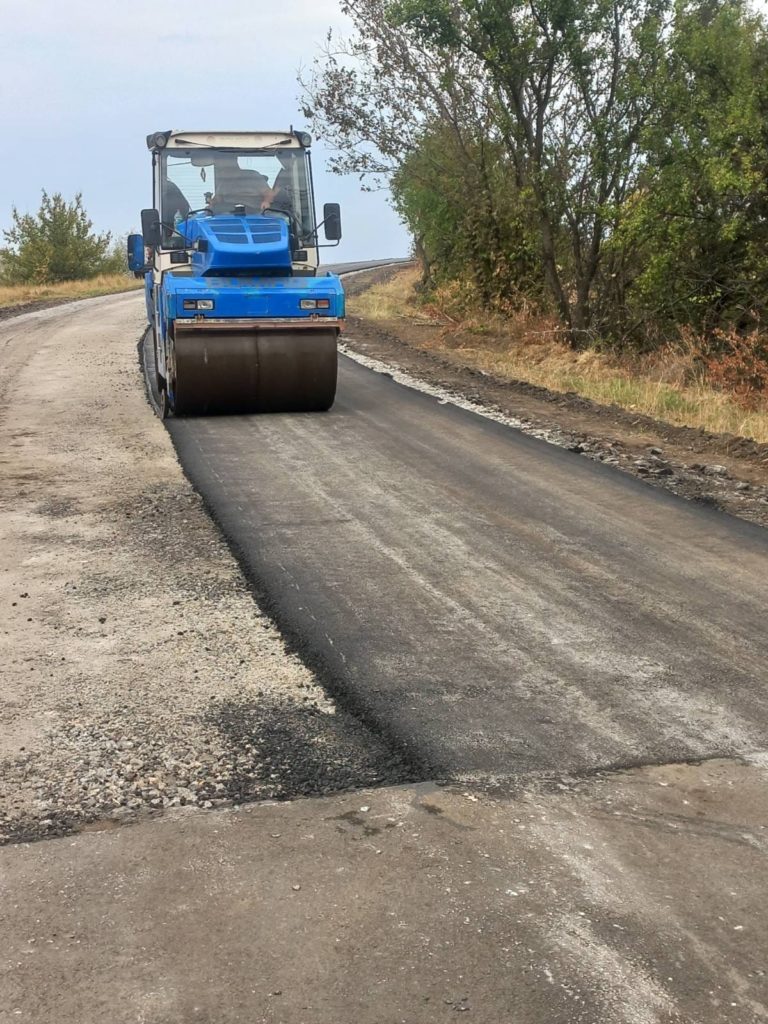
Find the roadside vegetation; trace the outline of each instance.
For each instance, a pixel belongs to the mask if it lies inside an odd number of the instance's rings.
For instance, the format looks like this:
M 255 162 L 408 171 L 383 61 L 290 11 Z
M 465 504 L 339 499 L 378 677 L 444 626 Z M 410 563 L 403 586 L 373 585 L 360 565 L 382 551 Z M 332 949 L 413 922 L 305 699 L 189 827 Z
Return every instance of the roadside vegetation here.
M 0 285 L 0 308 L 37 303 L 52 302 L 61 300 L 89 298 L 143 287 L 143 282 L 124 272 L 108 274 L 101 274 L 85 280 L 68 281 L 51 284 L 37 284 Z
M 757 435 L 762 430 L 768 381 L 768 31 L 764 19 L 744 0 L 346 0 L 341 2 L 355 29 L 349 39 L 329 38 L 324 51 L 304 77 L 305 113 L 337 152 L 332 168 L 391 186 L 395 205 L 412 233 L 421 271 L 410 300 L 422 313 L 464 323 L 462 354 L 515 375 L 672 419 Z M 497 338 L 517 339 L 504 351 Z
M 768 406 L 762 401 L 747 404 L 726 389 L 713 386 L 694 339 L 682 339 L 673 346 L 643 354 L 591 349 L 575 350 L 564 342 L 555 317 L 537 317 L 524 313 L 513 315 L 468 309 L 454 284 L 436 288 L 427 302 L 419 288 L 420 270 L 410 267 L 348 299 L 348 314 L 371 320 L 413 346 L 502 379 L 520 380 L 563 393 L 574 393 L 605 405 L 612 405 L 681 426 L 699 428 L 715 434 L 733 434 L 768 443 Z
M 128 272 L 124 240 L 114 238 L 110 232 L 96 233 L 84 207 L 80 193 L 69 202 L 59 193 L 49 194 L 44 190 L 37 214 L 21 213 L 13 207 L 11 227 L 3 232 L 5 245 L 0 250 L 0 308 L 4 307 L 72 298 L 83 298 L 140 287 L 140 283 Z

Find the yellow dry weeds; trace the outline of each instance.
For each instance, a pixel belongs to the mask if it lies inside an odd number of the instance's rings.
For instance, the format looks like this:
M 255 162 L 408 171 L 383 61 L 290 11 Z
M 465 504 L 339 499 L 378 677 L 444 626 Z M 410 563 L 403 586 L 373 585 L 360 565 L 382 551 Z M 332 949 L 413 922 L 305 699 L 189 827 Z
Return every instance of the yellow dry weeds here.
M 126 274 L 115 274 L 111 275 L 101 275 L 90 279 L 46 285 L 0 285 L 0 308 L 36 302 L 63 299 L 80 299 L 140 288 L 143 286 L 143 279 L 138 280 Z

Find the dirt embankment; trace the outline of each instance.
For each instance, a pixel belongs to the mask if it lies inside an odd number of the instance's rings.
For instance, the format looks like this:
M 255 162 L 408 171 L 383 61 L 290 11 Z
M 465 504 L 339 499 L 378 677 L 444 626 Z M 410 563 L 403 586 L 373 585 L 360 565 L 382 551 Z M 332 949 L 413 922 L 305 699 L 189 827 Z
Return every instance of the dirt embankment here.
M 500 413 L 517 421 L 521 429 L 593 460 L 604 462 L 689 499 L 714 507 L 768 527 L 768 444 L 759 444 L 751 439 L 677 426 L 613 406 L 605 406 L 572 393 L 560 393 L 522 381 L 501 379 L 461 364 L 461 351 L 435 351 L 430 345 L 442 328 L 415 324 L 407 318 L 379 320 L 350 316 L 344 340 L 349 349 L 368 359 L 380 361 L 434 387 L 459 395 L 483 408 Z M 400 268 L 382 268 L 350 278 L 344 287 L 351 297 L 399 272 Z

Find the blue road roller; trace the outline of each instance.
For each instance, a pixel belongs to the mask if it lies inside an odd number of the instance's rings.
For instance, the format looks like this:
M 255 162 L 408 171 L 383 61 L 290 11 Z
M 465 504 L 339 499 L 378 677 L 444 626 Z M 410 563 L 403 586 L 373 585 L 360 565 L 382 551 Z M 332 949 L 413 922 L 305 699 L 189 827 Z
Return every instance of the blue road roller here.
M 138 276 L 144 275 L 147 312 L 155 357 L 156 382 L 162 416 L 249 412 L 324 411 L 332 406 L 336 393 L 338 336 L 344 320 L 344 292 L 338 276 L 319 270 L 319 249 L 338 244 L 342 234 L 339 204 L 327 203 L 318 222 L 314 201 L 309 134 L 291 129 L 284 132 L 157 131 L 146 138 L 153 166 L 153 205 L 141 212 L 142 233 L 128 236 L 129 268 Z

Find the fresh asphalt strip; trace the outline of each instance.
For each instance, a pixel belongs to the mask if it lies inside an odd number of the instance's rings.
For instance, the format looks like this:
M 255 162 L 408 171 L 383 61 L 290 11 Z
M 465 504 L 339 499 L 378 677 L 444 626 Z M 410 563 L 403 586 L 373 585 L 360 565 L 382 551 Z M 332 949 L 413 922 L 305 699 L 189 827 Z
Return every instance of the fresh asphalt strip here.
M 580 457 L 408 386 L 342 357 L 337 403 L 329 413 L 170 419 L 167 424 L 183 468 L 225 534 L 265 608 L 343 707 L 353 711 L 408 759 L 416 776 L 499 784 L 533 774 L 584 773 L 620 766 L 742 756 L 763 748 L 768 718 L 765 671 L 768 642 L 764 628 L 768 548 L 763 530 L 710 509 L 696 507 L 606 466 Z

